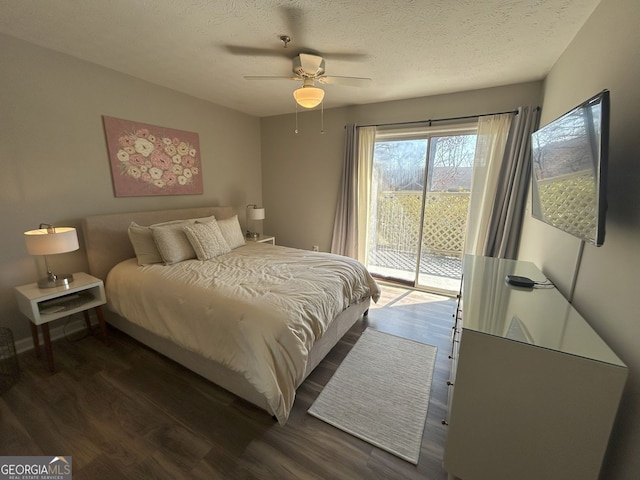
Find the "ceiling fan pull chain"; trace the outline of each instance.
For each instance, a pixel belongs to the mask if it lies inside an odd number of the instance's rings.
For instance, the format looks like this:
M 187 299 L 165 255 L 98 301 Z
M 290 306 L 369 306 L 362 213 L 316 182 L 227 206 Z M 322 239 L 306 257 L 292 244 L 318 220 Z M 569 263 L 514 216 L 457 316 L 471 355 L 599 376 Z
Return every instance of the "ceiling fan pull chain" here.
M 293 102 L 295 103 L 295 134 L 298 134 L 298 106 L 297 102 Z
M 321 105 L 321 134 L 324 134 L 324 103 L 322 100 Z

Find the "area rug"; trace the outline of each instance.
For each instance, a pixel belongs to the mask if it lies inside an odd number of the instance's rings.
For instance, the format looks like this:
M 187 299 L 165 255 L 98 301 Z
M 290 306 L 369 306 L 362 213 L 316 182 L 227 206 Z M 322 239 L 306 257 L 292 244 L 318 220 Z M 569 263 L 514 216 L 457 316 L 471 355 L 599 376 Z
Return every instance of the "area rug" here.
M 414 464 L 418 463 L 421 443 L 426 419 L 437 348 L 432 346 L 370 329 L 366 329 L 310 408 L 308 413 L 336 427 Z

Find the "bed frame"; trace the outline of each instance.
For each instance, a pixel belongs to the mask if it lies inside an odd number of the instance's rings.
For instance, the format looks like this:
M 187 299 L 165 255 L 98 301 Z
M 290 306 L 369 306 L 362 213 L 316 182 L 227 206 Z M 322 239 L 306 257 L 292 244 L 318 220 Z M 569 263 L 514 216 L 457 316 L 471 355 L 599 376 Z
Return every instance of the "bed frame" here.
M 219 219 L 232 217 L 235 213 L 232 207 L 200 207 L 184 209 L 139 212 L 89 216 L 83 219 L 82 226 L 90 273 L 105 281 L 109 270 L 118 263 L 135 255 L 128 236 L 128 227 L 132 221 L 145 226 L 161 222 L 173 220 L 205 217 L 214 215 Z M 107 322 L 141 342 L 227 390 L 267 411 L 273 415 L 264 397 L 241 375 L 216 362 L 180 347 L 171 341 L 150 332 L 107 309 L 105 313 Z M 352 305 L 337 316 L 322 337 L 318 339 L 310 352 L 303 381 L 359 318 L 367 312 L 371 301 L 367 298 L 360 302 Z

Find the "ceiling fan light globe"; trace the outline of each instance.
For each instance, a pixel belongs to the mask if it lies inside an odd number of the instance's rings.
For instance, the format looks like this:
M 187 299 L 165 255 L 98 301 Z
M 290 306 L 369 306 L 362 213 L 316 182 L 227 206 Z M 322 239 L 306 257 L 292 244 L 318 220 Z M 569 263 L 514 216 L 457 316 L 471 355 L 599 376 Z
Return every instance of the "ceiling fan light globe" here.
M 308 108 L 313 108 L 317 106 L 322 102 L 324 95 L 324 91 L 319 88 L 311 86 L 304 86 L 292 92 L 296 101 L 301 107 Z

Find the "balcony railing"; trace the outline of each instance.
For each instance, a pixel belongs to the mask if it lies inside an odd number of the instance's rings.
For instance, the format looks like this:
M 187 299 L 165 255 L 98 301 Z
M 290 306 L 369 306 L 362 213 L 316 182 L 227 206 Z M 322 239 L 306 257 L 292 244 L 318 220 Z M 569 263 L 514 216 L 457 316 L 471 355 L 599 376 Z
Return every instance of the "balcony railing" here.
M 380 194 L 377 200 L 377 207 L 372 214 L 375 218 L 371 223 L 371 237 L 369 256 L 369 264 L 373 269 L 377 266 L 385 269 L 415 271 L 420 238 L 420 220 L 422 204 L 422 191 L 387 191 Z M 424 273 L 452 278 L 460 278 L 466 221 L 470 192 L 431 192 L 427 194 L 421 250 L 420 273 Z
M 462 257 L 466 222 L 469 200 L 469 192 L 434 192 L 427 194 L 422 247 L 422 251 L 434 254 Z M 416 252 L 418 248 L 420 229 L 420 220 L 422 197 L 422 192 L 411 191 L 407 192 L 384 192 L 379 196 L 377 204 L 377 212 L 372 213 L 377 217 L 374 239 L 377 246 L 405 252 Z

